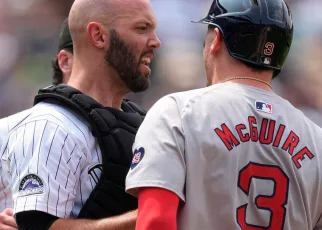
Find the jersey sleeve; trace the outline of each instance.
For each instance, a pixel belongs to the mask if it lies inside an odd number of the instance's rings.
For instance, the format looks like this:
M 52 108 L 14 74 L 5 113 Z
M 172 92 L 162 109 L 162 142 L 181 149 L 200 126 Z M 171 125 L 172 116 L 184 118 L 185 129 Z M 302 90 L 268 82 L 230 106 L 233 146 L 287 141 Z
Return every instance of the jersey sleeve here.
M 12 181 L 12 193 L 15 213 L 32 210 L 45 212 L 60 218 L 69 217 L 71 211 L 74 204 L 77 189 L 81 172 L 81 167 L 84 163 L 85 157 L 82 152 L 76 145 L 71 135 L 65 129 L 58 125 L 47 120 L 38 120 L 22 125 L 9 135 L 7 159 L 9 163 L 9 169 Z
M 4 162 L 1 160 L 5 153 L 7 148 L 8 130 L 9 130 L 7 118 L 4 118 L 0 120 L 0 212 L 1 212 L 7 208 L 12 208 L 12 201 L 11 196 L 10 187 L 7 174 L 8 172 L 5 164 L 1 164 Z
M 161 99 L 151 108 L 138 131 L 133 148 L 133 160 L 126 181 L 126 188 L 129 193 L 137 197 L 137 189 L 141 187 L 157 187 L 166 189 L 171 191 L 178 195 L 181 200 L 185 200 L 184 190 L 186 170 L 184 155 L 184 136 L 180 113 L 175 97 L 168 96 Z

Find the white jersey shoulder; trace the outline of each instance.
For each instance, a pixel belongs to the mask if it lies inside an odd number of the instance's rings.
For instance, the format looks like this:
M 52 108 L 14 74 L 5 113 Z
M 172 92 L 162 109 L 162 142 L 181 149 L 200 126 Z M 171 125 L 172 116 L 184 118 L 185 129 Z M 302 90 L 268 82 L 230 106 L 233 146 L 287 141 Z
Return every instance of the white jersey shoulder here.
M 275 94 L 249 86 L 232 83 L 224 83 L 201 89 L 172 94 L 163 98 L 151 108 L 139 130 L 133 147 L 134 155 L 131 168 L 127 177 L 127 190 L 134 195 L 138 188 L 147 186 L 164 188 L 175 192 L 185 203 L 179 211 L 178 220 L 178 229 L 192 230 L 197 229 L 251 229 L 302 230 L 321 229 L 322 203 L 318 195 L 322 192 L 322 172 L 321 168 L 322 146 L 318 144 L 322 138 L 322 130 L 288 102 Z
M 15 213 L 24 211 L 35 210 L 46 212 L 60 218 L 77 216 L 81 208 L 95 186 L 101 171 L 101 153 L 96 141 L 91 133 L 87 122 L 67 108 L 54 104 L 42 102 L 34 106 L 32 109 L 28 110 L 29 114 L 20 123 L 10 130 L 8 136 L 7 145 L 2 158 L 2 165 L 6 165 L 8 169 L 10 185 L 12 186 L 12 194 Z
M 9 132 L 16 126 L 29 116 L 30 112 L 30 110 L 26 110 L 11 116 L 0 119 L 0 162 L 1 160 L 7 147 L 8 140 L 9 136 Z M 13 208 L 13 206 L 11 194 L 11 189 L 10 184 L 8 178 L 8 172 L 5 167 L 4 169 L 1 163 L 0 166 L 0 211 L 2 211 L 7 208 Z

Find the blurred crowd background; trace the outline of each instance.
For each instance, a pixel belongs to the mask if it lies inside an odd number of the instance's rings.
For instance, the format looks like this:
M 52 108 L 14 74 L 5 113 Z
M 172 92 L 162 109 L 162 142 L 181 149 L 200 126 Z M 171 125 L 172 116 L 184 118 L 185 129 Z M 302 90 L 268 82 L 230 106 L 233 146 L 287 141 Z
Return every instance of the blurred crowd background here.
M 0 118 L 4 117 L 28 108 L 32 106 L 33 99 L 39 88 L 50 85 L 52 72 L 51 61 L 57 52 L 59 29 L 62 22 L 67 16 L 73 0 L 0 0 Z M 162 48 L 157 51 L 152 67 L 151 88 L 145 92 L 128 96 L 146 109 L 150 108 L 159 98 L 169 93 L 203 87 L 206 83 L 202 55 L 202 49 L 203 39 L 207 29 L 204 25 L 190 23 L 191 20 L 198 20 L 206 15 L 211 4 L 212 0 L 151 0 L 158 20 L 157 32 L 162 42 Z M 322 0 L 287 0 L 292 11 L 295 27 L 295 34 L 291 51 L 285 67 L 279 77 L 273 81 L 273 87 L 276 93 L 290 100 L 292 104 L 301 110 L 316 123 L 322 127 L 322 10 Z

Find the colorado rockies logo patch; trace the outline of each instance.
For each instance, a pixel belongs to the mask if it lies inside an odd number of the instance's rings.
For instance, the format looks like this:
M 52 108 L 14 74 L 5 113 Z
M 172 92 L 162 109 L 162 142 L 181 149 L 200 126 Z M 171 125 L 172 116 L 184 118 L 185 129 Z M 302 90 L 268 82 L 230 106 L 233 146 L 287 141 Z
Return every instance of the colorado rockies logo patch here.
M 145 151 L 143 147 L 140 148 L 135 150 L 134 153 L 133 159 L 131 165 L 131 169 L 134 169 L 139 163 L 143 158 L 145 153 Z
M 38 176 L 34 174 L 28 174 L 22 179 L 19 185 L 19 196 L 25 196 L 37 194 L 42 194 L 44 191 L 44 185 L 42 179 Z

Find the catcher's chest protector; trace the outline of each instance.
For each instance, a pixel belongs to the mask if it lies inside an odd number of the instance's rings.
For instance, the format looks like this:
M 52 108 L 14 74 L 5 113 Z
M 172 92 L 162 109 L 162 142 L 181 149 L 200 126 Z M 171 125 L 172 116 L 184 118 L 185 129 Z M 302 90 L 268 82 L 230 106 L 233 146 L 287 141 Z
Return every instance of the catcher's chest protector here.
M 44 101 L 58 104 L 72 110 L 83 117 L 89 122 L 93 136 L 97 138 L 102 154 L 102 173 L 95 188 L 88 199 L 85 203 L 80 212 L 78 218 L 96 219 L 118 215 L 137 208 L 137 199 L 133 197 L 125 192 L 125 181 L 132 159 L 132 147 L 136 133 L 144 118 L 145 112 L 132 102 L 124 100 L 122 103 L 122 111 L 103 106 L 90 97 L 71 87 L 66 85 L 57 85 L 59 86 L 41 89 L 35 99 L 35 104 Z

